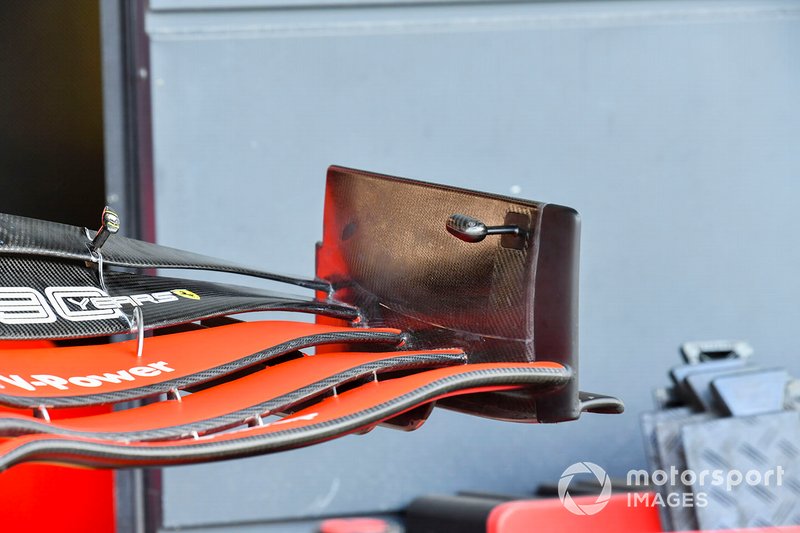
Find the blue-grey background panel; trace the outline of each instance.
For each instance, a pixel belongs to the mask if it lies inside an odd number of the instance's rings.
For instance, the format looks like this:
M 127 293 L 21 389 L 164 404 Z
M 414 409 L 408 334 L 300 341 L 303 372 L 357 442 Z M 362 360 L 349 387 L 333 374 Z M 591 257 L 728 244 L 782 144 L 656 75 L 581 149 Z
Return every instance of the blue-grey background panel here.
M 236 2 L 153 0 L 147 22 L 151 46 L 157 238 L 160 242 L 297 274 L 313 274 L 314 242 L 320 238 L 325 169 L 333 163 L 574 206 L 582 213 L 581 332 L 582 389 L 620 395 L 629 407 L 625 416 L 587 416 L 575 423 L 545 426 L 512 425 L 437 411 L 423 429 L 409 435 L 384 429 L 303 450 L 233 462 L 164 470 L 164 525 L 175 527 L 397 510 L 421 493 L 472 490 L 523 492 L 556 479 L 571 462 L 591 460 L 617 475 L 644 464 L 638 425 L 638 413 L 651 407 L 650 389 L 666 381 L 666 370 L 677 361 L 677 345 L 688 339 L 745 338 L 755 344 L 759 361 L 800 373 L 793 330 L 800 321 L 796 203 L 800 200 L 800 5 L 796 2 L 755 1 L 495 2 L 300 2 L 256 1 Z

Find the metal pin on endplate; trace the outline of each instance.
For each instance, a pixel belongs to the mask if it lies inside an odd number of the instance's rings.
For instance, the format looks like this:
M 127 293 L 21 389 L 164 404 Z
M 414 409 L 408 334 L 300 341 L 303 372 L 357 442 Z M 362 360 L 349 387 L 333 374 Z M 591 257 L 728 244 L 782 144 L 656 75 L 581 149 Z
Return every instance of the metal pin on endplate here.
M 93 261 L 97 263 L 100 288 L 107 292 L 104 275 L 103 256 L 101 252 L 102 247 L 111 235 L 116 234 L 120 228 L 120 219 L 116 213 L 106 206 L 102 213 L 101 220 L 102 218 L 101 226 L 92 240 L 87 244 Z M 86 236 L 89 237 L 89 230 L 85 228 Z
M 457 238 L 466 242 L 473 243 L 480 242 L 490 235 L 501 235 L 505 234 L 516 235 L 520 235 L 523 231 L 520 227 L 515 225 L 489 226 L 477 218 L 462 214 L 453 214 L 448 217 L 446 224 L 447 231 Z
M 91 249 L 94 251 L 99 251 L 111 235 L 116 234 L 120 228 L 120 220 L 118 215 L 107 206 L 106 206 L 102 213 L 101 220 L 102 220 L 100 229 L 97 232 L 90 245 Z

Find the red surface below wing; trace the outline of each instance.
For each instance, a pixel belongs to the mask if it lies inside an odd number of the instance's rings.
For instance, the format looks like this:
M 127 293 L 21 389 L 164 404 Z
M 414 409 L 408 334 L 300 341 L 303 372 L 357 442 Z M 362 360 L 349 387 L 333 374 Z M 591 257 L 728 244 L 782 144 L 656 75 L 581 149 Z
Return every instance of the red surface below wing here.
M 71 468 L 67 469 L 44 464 L 26 464 L 0 474 L 0 515 L 2 519 L 2 531 L 57 531 L 66 533 L 91 531 L 100 533 L 115 531 L 114 471 Z M 54 345 L 49 341 L 0 341 L 0 350 L 50 348 Z M 54 417 L 91 415 L 109 411 L 110 407 L 91 407 L 78 409 L 65 409 L 53 414 Z M 10 410 L 0 409 L 0 415 Z

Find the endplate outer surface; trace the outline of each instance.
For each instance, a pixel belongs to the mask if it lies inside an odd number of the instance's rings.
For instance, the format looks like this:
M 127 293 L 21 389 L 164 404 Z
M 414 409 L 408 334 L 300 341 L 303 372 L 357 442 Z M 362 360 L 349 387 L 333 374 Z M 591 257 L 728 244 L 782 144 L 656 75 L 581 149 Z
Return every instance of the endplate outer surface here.
M 323 236 L 317 255 L 317 276 L 333 283 L 335 299 L 360 307 L 369 325 L 395 327 L 410 332 L 410 349 L 457 347 L 467 352 L 470 363 L 552 361 L 570 368 L 575 378 L 559 392 L 518 404 L 521 410 L 537 410 L 540 422 L 576 419 L 580 411 L 577 386 L 579 216 L 575 210 L 564 206 L 528 201 L 332 166 L 327 175 Z M 446 221 L 454 213 L 477 218 L 488 226 L 502 226 L 512 221 L 522 229 L 522 241 L 491 234 L 479 242 L 464 242 L 446 231 Z

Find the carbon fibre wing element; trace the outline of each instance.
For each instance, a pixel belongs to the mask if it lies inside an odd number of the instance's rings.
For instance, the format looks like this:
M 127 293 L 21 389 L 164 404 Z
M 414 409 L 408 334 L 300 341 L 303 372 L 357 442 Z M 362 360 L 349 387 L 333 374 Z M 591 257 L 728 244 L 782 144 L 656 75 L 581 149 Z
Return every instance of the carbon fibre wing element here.
M 2 372 L 0 376 L 0 404 L 20 408 L 51 407 L 73 407 L 114 403 L 166 393 L 172 389 L 185 389 L 218 379 L 271 360 L 299 349 L 329 344 L 350 343 L 396 346 L 405 342 L 399 330 L 383 329 L 351 328 L 292 322 L 266 321 L 262 322 L 245 322 L 149 338 L 145 341 L 141 357 L 137 357 L 136 340 L 103 345 L 1 350 Z
M 195 438 L 167 441 L 122 443 L 108 440 L 62 435 L 28 435 L 14 438 L 0 444 L 0 470 L 25 462 L 34 461 L 107 468 L 177 465 L 230 459 L 293 449 L 364 431 L 383 421 L 425 404 L 456 395 L 525 388 L 542 393 L 554 391 L 569 382 L 572 372 L 557 363 L 518 363 L 474 364 L 431 370 L 384 381 L 374 381 L 311 405 L 289 416 L 254 427 Z
M 112 335 L 132 332 L 139 328 L 133 313 L 136 308 L 141 308 L 145 330 L 237 313 L 275 310 L 320 314 L 348 321 L 357 321 L 361 317 L 355 307 L 330 300 L 319 300 L 311 296 L 300 296 L 227 284 L 105 270 L 102 282 L 96 270 L 83 264 L 66 262 L 50 258 L 0 255 L 0 339 L 57 339 Z
M 171 268 L 209 270 L 234 273 L 290 284 L 314 290 L 329 291 L 330 285 L 325 281 L 269 272 L 241 265 L 236 263 L 191 252 L 115 235 L 103 243 L 102 252 L 104 262 L 109 265 L 136 268 Z M 97 262 L 97 255 L 92 253 L 91 244 L 96 235 L 95 231 L 59 223 L 0 213 L 0 255 L 30 255 L 48 257 L 65 260 Z
M 434 350 L 436 351 L 330 353 L 312 356 L 308 355 L 259 370 L 248 375 L 181 397 L 173 396 L 169 399 L 126 410 L 97 415 L 48 422 L 32 416 L 10 414 L 0 417 L 0 437 L 39 433 L 73 435 L 113 440 L 136 441 L 172 439 L 218 431 L 247 423 L 258 425 L 264 416 L 285 412 L 301 402 L 305 402 L 359 380 L 377 380 L 379 376 L 391 372 L 428 369 L 466 363 L 466 358 L 461 350 Z

